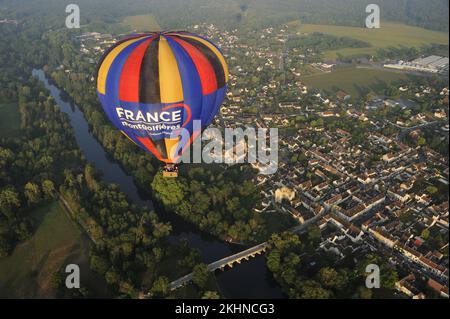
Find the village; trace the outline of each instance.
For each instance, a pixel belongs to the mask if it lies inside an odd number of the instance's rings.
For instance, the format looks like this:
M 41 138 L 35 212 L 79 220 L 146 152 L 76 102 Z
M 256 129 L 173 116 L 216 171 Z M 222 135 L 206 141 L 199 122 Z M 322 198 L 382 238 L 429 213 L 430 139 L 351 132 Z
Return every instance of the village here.
M 287 27 L 276 30 L 271 28 L 255 32 L 252 38 L 242 41 L 238 32 L 219 31 L 214 25 L 195 25 L 193 29 L 218 42 L 231 66 L 228 97 L 212 126 L 220 129 L 242 127 L 279 128 L 279 165 L 275 174 L 260 174 L 254 181 L 261 189 L 263 200 L 254 210 L 265 215 L 275 211 L 289 214 L 300 226 L 315 216 L 320 217 L 317 225 L 322 231 L 322 241 L 319 249 L 333 253 L 343 258 L 346 254 L 359 250 L 374 251 L 386 255 L 390 262 L 402 270 L 403 277 L 396 284 L 397 290 L 409 298 L 425 298 L 424 286 L 441 296 L 448 298 L 449 261 L 448 256 L 449 217 L 447 190 L 449 174 L 448 159 L 429 144 L 448 143 L 448 87 L 438 89 L 418 83 L 411 83 L 395 87 L 397 98 L 379 95 L 356 99 L 344 90 L 331 94 L 303 84 L 302 71 L 293 65 L 297 61 L 330 73 L 334 65 L 321 62 L 314 51 L 286 50 L 285 43 L 289 37 Z M 88 33 L 78 37 L 81 52 L 92 61 L 121 36 Z M 278 49 L 274 49 L 267 43 L 279 43 Z M 265 170 L 257 163 L 253 163 L 256 169 Z M 234 156 L 233 152 L 225 152 L 225 156 Z M 430 107 L 421 107 L 422 101 Z

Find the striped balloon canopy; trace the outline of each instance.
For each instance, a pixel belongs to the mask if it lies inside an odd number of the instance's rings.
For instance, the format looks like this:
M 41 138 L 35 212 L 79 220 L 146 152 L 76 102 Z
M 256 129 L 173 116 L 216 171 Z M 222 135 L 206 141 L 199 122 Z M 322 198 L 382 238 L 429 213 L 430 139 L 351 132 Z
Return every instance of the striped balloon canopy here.
M 101 103 L 110 121 L 128 138 L 143 149 L 152 153 L 160 160 L 167 163 L 175 163 L 199 134 L 201 130 L 210 124 L 218 111 L 225 97 L 228 78 L 228 68 L 220 49 L 208 39 L 188 32 L 152 32 L 130 36 L 118 42 L 108 49 L 100 61 L 97 72 L 97 92 Z M 178 135 L 180 131 L 189 132 L 189 139 L 182 134 Z M 201 126 L 194 125 L 194 120 L 200 120 Z

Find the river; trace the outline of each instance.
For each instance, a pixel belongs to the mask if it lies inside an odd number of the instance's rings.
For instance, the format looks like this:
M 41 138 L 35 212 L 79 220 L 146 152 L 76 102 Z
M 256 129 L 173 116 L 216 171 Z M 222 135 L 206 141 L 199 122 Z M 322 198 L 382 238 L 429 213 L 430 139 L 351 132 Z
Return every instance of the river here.
M 130 200 L 141 206 L 153 207 L 151 200 L 140 193 L 131 176 L 126 174 L 120 165 L 110 158 L 101 145 L 93 135 L 83 114 L 77 105 L 63 99 L 63 92 L 49 81 L 43 71 L 35 69 L 32 74 L 40 80 L 50 92 L 61 111 L 68 115 L 71 125 L 74 130 L 76 140 L 87 161 L 93 163 L 97 169 L 102 172 L 104 181 L 117 184 Z M 248 261 L 243 262 L 231 269 L 216 272 L 217 281 L 221 291 L 226 298 L 280 298 L 284 297 L 279 287 L 274 281 L 270 272 L 265 265 L 265 258 L 260 255 Z M 243 250 L 245 247 L 228 244 L 201 232 L 191 225 L 185 222 L 175 215 L 163 218 L 160 216 L 162 220 L 167 220 L 171 222 L 173 229 L 171 240 L 176 241 L 183 239 L 187 240 L 191 247 L 198 249 L 201 253 L 202 262 L 209 263 Z

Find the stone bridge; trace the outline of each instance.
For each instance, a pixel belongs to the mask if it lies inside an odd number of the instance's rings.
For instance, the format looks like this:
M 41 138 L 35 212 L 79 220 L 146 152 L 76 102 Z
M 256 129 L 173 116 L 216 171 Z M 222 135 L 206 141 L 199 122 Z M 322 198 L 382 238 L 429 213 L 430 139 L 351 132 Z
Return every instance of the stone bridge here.
M 209 271 L 213 272 L 219 269 L 224 270 L 227 266 L 231 268 L 235 263 L 240 264 L 244 260 L 249 260 L 249 259 L 265 252 L 268 246 L 269 245 L 265 242 L 230 256 L 224 258 L 214 262 L 207 265 Z M 192 272 L 170 283 L 170 289 L 174 290 L 186 284 L 192 280 Z

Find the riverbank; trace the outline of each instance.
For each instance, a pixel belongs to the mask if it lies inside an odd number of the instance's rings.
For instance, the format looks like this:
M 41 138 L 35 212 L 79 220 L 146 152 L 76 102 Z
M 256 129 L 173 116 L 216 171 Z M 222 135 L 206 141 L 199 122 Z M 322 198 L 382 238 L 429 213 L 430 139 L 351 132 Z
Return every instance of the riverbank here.
M 121 165 L 111 159 L 93 134 L 83 114 L 76 104 L 72 104 L 64 100 L 61 95 L 62 91 L 50 83 L 42 70 L 34 70 L 33 74 L 40 79 L 51 93 L 61 110 L 69 116 L 70 122 L 74 130 L 77 142 L 87 160 L 95 164 L 96 169 L 100 170 L 103 174 L 102 178 L 105 182 L 118 184 L 120 190 L 126 194 L 136 205 L 152 205 L 151 199 L 140 193 L 134 180 L 129 174 L 125 173 Z M 256 298 L 280 298 L 284 297 L 279 287 L 274 284 L 263 257 L 259 257 L 244 263 L 238 267 L 219 274 L 216 276 L 219 287 L 226 297 L 233 298 L 244 295 Z M 241 251 L 241 247 L 222 242 L 195 229 L 191 229 L 190 225 L 179 217 L 157 210 L 162 221 L 170 220 L 175 232 L 170 237 L 170 241 L 177 242 L 186 240 L 190 247 L 198 249 L 201 253 L 201 261 L 206 264 Z

